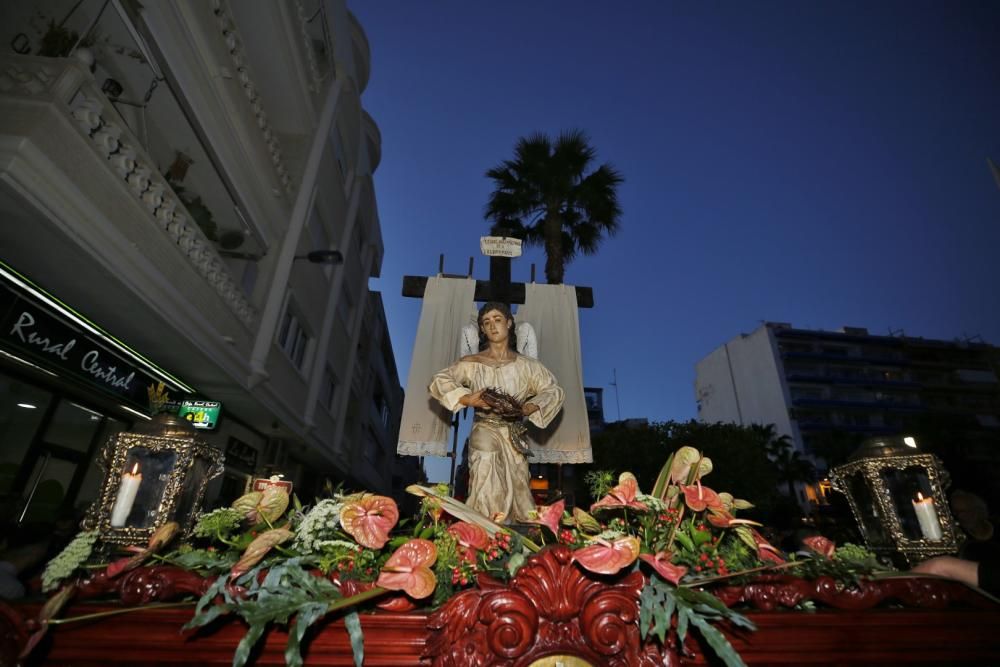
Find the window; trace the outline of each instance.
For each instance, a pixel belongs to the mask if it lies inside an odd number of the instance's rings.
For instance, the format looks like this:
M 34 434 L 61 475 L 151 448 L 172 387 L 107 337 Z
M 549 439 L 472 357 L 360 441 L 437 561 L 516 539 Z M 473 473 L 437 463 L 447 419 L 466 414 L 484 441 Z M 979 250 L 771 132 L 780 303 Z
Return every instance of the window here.
M 333 413 L 335 408 L 336 390 L 338 384 L 336 375 L 331 367 L 327 366 L 325 370 L 319 401 L 329 412 Z
M 303 371 L 311 343 L 311 338 L 305 329 L 299 316 L 295 310 L 293 304 L 289 301 L 282 320 L 278 335 L 278 344 L 298 370 Z

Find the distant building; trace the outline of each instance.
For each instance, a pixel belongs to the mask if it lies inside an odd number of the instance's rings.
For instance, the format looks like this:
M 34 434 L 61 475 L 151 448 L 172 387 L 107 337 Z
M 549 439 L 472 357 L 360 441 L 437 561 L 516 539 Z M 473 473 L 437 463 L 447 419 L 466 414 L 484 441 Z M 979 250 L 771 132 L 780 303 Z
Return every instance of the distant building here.
M 603 403 L 603 388 L 595 387 L 584 387 L 584 395 L 588 418 L 590 431 L 592 435 L 596 434 L 603 430 L 606 424 L 604 416 Z
M 852 433 L 862 437 L 932 431 L 961 441 L 963 450 L 950 452 L 973 465 L 1000 472 L 1000 349 L 992 345 L 974 342 L 952 342 L 901 336 L 872 335 L 865 328 L 847 327 L 835 332 L 797 329 L 786 323 L 766 323 L 751 333 L 733 338 L 697 363 L 695 386 L 700 421 L 775 425 L 777 433 L 788 435 L 798 450 L 815 458 L 814 444 L 827 433 Z
M 381 158 L 381 133 L 360 102 L 369 78 L 370 52 L 364 31 L 342 0 L 319 3 L 168 0 L 146 3 L 84 3 L 11 0 L 0 11 L 10 49 L 0 57 L 0 259 L 4 268 L 0 289 L 0 428 L 0 501 L 38 521 L 93 499 L 102 473 L 92 462 L 105 437 L 142 419 L 147 384 L 163 381 L 172 397 L 217 400 L 224 404 L 219 426 L 205 436 L 228 453 L 222 495 L 237 494 L 248 476 L 263 470 L 283 471 L 307 497 L 326 479 L 382 493 L 397 491 L 418 476 L 419 462 L 404 466 L 394 458 L 402 396 L 380 296 L 368 290 L 369 278 L 380 274 L 383 246 L 372 176 Z M 48 489 L 45 509 L 31 498 L 35 487 Z

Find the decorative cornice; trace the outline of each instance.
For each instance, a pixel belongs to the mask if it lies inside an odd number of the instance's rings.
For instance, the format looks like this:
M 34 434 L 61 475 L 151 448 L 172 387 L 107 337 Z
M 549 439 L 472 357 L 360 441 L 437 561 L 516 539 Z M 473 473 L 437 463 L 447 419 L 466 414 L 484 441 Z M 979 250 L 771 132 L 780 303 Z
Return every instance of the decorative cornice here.
M 275 132 L 270 125 L 256 86 L 251 76 L 240 36 L 226 0 L 213 0 L 212 4 L 218 27 L 234 67 L 237 73 L 237 77 L 255 116 L 257 124 L 269 152 L 274 169 L 277 173 L 280 184 L 287 194 L 291 194 L 294 190 L 285 165 L 279 141 Z
M 328 73 L 333 71 L 328 62 L 326 72 L 321 68 L 314 49 L 312 45 L 313 39 L 308 31 L 309 18 L 302 0 L 295 0 L 296 13 L 299 20 L 299 27 L 311 79 L 309 90 L 314 94 L 318 94 L 321 90 Z M 321 3 L 318 11 L 323 12 L 323 6 Z

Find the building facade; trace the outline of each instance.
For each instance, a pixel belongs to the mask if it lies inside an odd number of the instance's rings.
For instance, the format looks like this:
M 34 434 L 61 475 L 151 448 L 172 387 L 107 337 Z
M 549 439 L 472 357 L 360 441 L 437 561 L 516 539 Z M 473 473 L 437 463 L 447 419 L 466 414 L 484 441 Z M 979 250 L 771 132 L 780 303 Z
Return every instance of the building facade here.
M 817 455 L 822 441 L 835 437 L 859 439 L 888 434 L 925 434 L 934 450 L 957 466 L 980 470 L 985 478 L 1000 472 L 1000 348 L 985 343 L 930 340 L 916 337 L 871 335 L 865 328 L 847 327 L 835 332 L 797 329 L 786 323 L 766 323 L 750 334 L 742 334 L 721 346 L 697 363 L 695 386 L 699 417 L 702 421 L 746 424 L 774 424 L 777 433 L 787 435 L 798 450 L 812 458 L 822 471 L 826 463 Z
M 142 419 L 145 385 L 163 381 L 171 397 L 221 401 L 223 417 L 205 437 L 228 452 L 223 494 L 240 491 L 247 476 L 264 470 L 283 472 L 308 496 L 326 479 L 387 494 L 402 475 L 393 455 L 402 398 L 380 296 L 368 290 L 368 279 L 379 275 L 383 247 L 372 176 L 380 161 L 381 133 L 360 104 L 371 66 L 367 37 L 342 0 L 292 0 L 260 3 L 184 0 L 142 3 L 17 0 L 0 8 L 10 49 L 0 56 L 0 225 L 4 330 L 0 332 L 0 440 L 0 496 L 25 517 L 38 514 L 39 492 L 62 509 L 87 503 L 100 478 L 91 461 L 107 435 Z

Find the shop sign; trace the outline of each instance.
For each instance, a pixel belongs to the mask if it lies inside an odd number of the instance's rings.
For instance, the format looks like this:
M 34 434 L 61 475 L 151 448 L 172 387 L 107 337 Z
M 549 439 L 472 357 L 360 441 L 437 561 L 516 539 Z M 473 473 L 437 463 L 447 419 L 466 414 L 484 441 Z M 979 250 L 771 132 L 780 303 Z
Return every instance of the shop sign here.
M 65 376 L 69 376 L 113 395 L 126 404 L 144 411 L 148 409 L 147 387 L 160 381 L 129 360 L 105 342 L 73 323 L 14 291 L 8 284 L 0 290 L 0 349 L 6 349 L 12 354 Z
M 177 413 L 182 418 L 192 423 L 193 426 L 198 429 L 211 430 L 216 427 L 221 409 L 221 403 L 217 401 L 191 400 L 183 400 Z

